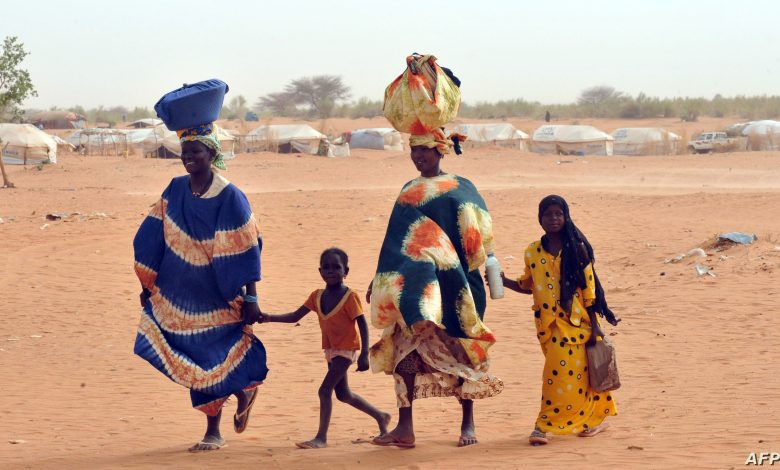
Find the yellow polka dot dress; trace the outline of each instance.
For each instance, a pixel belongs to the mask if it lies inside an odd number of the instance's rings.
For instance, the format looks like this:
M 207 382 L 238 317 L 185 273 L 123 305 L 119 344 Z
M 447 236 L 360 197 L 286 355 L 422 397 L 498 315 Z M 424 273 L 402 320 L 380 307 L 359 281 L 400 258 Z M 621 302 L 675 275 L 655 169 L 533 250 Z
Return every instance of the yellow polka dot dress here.
M 575 291 L 570 315 L 562 310 L 560 299 L 560 258 L 552 255 L 545 250 L 539 240 L 527 247 L 524 258 L 526 270 L 517 281 L 522 287 L 533 291 L 533 311 L 537 334 L 545 359 L 541 402 L 541 406 L 536 425 L 542 431 L 557 434 L 575 434 L 598 426 L 608 416 L 617 414 L 616 406 L 611 392 L 597 393 L 589 386 L 587 358 L 585 344 L 591 337 L 591 325 L 586 309 L 595 299 L 595 287 L 591 264 L 585 267 L 586 288 Z

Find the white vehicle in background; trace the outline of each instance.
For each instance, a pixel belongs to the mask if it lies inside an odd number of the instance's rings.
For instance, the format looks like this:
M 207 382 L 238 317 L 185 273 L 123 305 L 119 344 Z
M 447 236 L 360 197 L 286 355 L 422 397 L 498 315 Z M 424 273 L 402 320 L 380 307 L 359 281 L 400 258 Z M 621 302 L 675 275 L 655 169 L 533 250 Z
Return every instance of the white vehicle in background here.
M 695 140 L 688 142 L 688 152 L 702 154 L 714 152 L 724 152 L 734 150 L 738 140 L 729 137 L 725 132 L 704 132 Z

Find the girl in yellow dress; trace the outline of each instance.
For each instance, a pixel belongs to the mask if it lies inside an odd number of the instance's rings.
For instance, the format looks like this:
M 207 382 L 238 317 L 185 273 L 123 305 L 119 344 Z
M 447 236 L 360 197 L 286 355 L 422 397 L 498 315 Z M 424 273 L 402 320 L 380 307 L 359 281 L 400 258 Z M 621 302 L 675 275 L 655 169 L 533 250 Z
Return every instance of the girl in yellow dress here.
M 606 429 L 605 417 L 616 414 L 616 406 L 612 394 L 595 392 L 589 385 L 587 356 L 585 345 L 604 335 L 597 320 L 597 313 L 611 324 L 616 325 L 618 321 L 607 305 L 602 288 L 593 268 L 594 259 L 592 247 L 570 218 L 568 205 L 562 197 L 553 195 L 544 198 L 539 205 L 538 219 L 545 232 L 541 239 L 530 244 L 524 253 L 525 271 L 517 280 L 508 279 L 502 274 L 504 286 L 515 291 L 533 295 L 533 311 L 538 339 L 545 357 L 541 405 L 534 429 L 529 438 L 531 445 L 547 445 L 546 433 L 561 434 L 575 434 L 581 437 L 591 437 Z

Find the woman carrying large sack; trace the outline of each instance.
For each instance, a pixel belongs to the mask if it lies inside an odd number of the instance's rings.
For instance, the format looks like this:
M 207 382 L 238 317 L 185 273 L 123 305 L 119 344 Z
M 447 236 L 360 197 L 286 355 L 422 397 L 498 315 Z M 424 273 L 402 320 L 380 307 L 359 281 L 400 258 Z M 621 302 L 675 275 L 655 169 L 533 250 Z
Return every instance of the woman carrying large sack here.
M 483 199 L 473 184 L 465 178 L 444 172 L 441 167 L 442 157 L 458 149 L 458 136 L 449 136 L 419 114 L 405 120 L 426 133 L 413 133 L 410 139 L 411 160 L 420 175 L 403 186 L 393 209 L 379 257 L 377 271 L 368 291 L 367 300 L 371 303 L 372 323 L 383 330 L 382 338 L 370 349 L 373 370 L 393 375 L 400 420 L 395 429 L 373 440 L 373 444 L 409 448 L 415 445 L 412 411 L 413 400 L 430 397 L 455 397 L 460 403 L 463 415 L 458 446 L 477 444 L 473 414 L 473 400 L 497 395 L 504 388 L 501 380 L 489 374 L 488 350 L 496 339 L 483 321 L 486 304 L 485 289 L 478 269 L 492 250 L 493 239 L 491 218 Z M 411 60 L 426 68 L 414 74 L 410 65 L 406 84 L 392 83 L 387 92 L 422 81 L 423 89 L 429 91 L 428 103 L 438 101 L 438 105 L 444 106 L 440 89 L 444 86 L 453 97 L 457 87 L 430 56 L 412 56 Z M 396 128 L 405 132 L 410 131 L 388 116 Z M 431 75 L 438 83 L 430 83 Z M 390 103 L 386 99 L 386 114 Z

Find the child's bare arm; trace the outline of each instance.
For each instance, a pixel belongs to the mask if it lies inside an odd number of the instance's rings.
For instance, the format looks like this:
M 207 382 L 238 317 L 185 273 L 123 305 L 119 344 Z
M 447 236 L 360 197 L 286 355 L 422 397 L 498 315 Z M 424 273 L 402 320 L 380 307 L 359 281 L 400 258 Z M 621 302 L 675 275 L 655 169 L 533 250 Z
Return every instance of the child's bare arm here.
M 586 309 L 589 316 L 590 321 L 591 325 L 591 337 L 588 342 L 590 344 L 594 344 L 597 340 L 597 336 L 604 337 L 604 333 L 599 324 L 596 311 L 592 306 Z
M 515 280 L 507 278 L 503 272 L 501 272 L 501 276 L 503 285 L 507 288 L 516 292 L 524 294 L 530 294 L 533 292 L 529 289 L 525 289 Z
M 296 311 L 284 314 L 273 315 L 265 313 L 262 314 L 263 318 L 263 322 L 296 323 L 312 310 L 307 307 L 303 305 L 296 310 Z
M 369 337 L 367 322 L 364 315 L 362 315 L 356 318 L 361 338 L 361 351 L 358 360 L 358 371 L 365 371 L 369 369 L 368 345 Z

